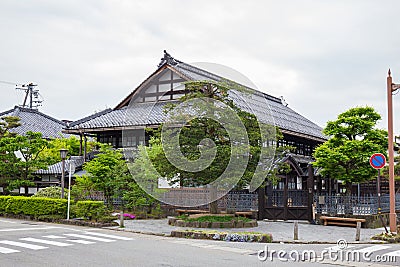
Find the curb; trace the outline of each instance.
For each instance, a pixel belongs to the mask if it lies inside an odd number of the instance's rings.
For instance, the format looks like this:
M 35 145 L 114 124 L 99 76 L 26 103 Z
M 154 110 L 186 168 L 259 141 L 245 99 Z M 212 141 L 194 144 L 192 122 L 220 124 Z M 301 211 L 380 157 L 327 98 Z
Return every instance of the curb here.
M 331 244 L 335 245 L 338 243 L 335 241 L 317 241 L 287 240 L 272 240 L 271 244 L 272 243 L 277 244 L 300 244 L 298 245 L 305 244 Z M 172 237 L 171 234 L 149 232 L 143 231 L 134 230 L 125 228 L 120 228 L 102 227 L 105 229 L 116 231 L 117 231 L 129 232 L 139 234 L 156 236 L 174 238 L 180 238 L 178 237 Z M 361 241 L 347 242 L 347 244 L 388 244 L 388 242 L 384 241 L 376 240 L 373 240 L 369 241 Z M 250 243 L 257 243 L 255 242 L 247 242 Z M 206 240 L 204 239 L 197 239 L 200 240 Z M 215 241 L 221 241 L 219 240 L 212 240 Z M 193 238 L 191 239 L 195 239 L 197 238 Z M 230 241 L 226 241 L 224 242 L 228 242 Z M 181 238 L 184 239 L 186 238 Z

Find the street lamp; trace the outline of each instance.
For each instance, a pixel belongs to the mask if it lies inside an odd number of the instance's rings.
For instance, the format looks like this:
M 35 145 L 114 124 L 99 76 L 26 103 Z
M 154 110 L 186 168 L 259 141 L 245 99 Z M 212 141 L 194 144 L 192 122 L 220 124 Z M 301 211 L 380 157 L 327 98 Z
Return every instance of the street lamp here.
M 393 129 L 393 111 L 392 96 L 394 91 L 400 89 L 400 84 L 393 84 L 390 70 L 390 68 L 388 72 L 387 83 L 387 88 L 388 110 L 388 143 L 389 165 L 389 186 L 390 208 L 389 218 L 390 226 L 390 230 L 393 234 L 397 231 L 396 226 L 395 197 L 395 193 L 394 170 L 394 147 L 393 140 L 394 142 Z
M 60 156 L 62 160 L 62 169 L 61 186 L 61 197 L 63 200 L 64 196 L 64 188 L 65 172 L 65 160 L 67 156 L 68 150 L 66 149 L 60 149 Z

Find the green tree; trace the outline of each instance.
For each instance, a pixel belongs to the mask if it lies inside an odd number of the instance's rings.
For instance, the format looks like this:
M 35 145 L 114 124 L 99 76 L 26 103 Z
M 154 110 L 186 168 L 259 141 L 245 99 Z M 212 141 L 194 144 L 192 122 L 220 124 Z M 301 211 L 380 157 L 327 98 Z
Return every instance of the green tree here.
M 100 147 L 100 153 L 92 160 L 84 164 L 83 169 L 88 172 L 88 178 L 93 184 L 96 189 L 103 192 L 106 199 L 109 204 L 111 197 L 115 195 L 116 188 L 117 186 L 116 182 L 120 175 L 120 169 L 124 161 L 122 158 L 122 154 L 120 151 L 112 149 L 109 145 L 102 144 Z
M 212 183 L 224 173 L 232 159 L 231 154 L 243 162 L 247 159 L 248 163 L 244 168 L 231 168 L 230 176 L 226 181 L 227 186 L 231 184 L 230 178 L 236 180 L 236 189 L 241 189 L 249 185 L 257 167 L 264 159 L 259 158 L 263 149 L 267 157 L 266 161 L 272 160 L 272 147 L 263 145 L 262 142 L 271 141 L 276 142 L 276 127 L 259 123 L 255 115 L 245 111 L 236 106 L 228 96 L 228 91 L 233 88 L 244 93 L 252 93 L 246 89 L 227 81 L 219 82 L 199 81 L 185 83 L 185 88 L 188 93 L 180 99 L 182 102 L 200 98 L 199 104 L 192 104 L 190 108 L 200 114 L 210 115 L 187 120 L 187 115 L 191 111 L 174 114 L 176 121 L 185 121 L 186 123 L 179 132 L 179 145 L 182 156 L 190 161 L 196 161 L 208 152 L 207 148 L 211 147 L 210 152 L 215 146 L 215 157 L 211 164 L 199 171 L 191 171 L 185 170 L 171 163 L 165 152 L 168 147 L 162 140 L 162 133 L 165 123 L 157 129 L 153 133 L 147 153 L 154 166 L 160 174 L 172 183 L 178 182 L 181 186 L 195 187 L 209 184 L 211 194 L 215 190 Z M 248 144 L 233 141 L 231 134 L 240 135 L 240 125 L 233 125 L 228 131 L 221 122 L 231 122 L 234 118 L 230 117 L 230 112 L 220 112 L 221 107 L 210 100 L 215 100 L 223 103 L 236 113 L 245 129 L 245 131 L 241 138 L 248 137 Z M 217 213 L 217 201 L 213 201 L 210 205 L 210 213 Z M 269 172 L 267 168 L 258 173 L 263 181 Z M 212 118 L 215 114 L 219 121 Z M 177 133 L 171 130 L 173 136 Z M 174 158 L 182 157 L 177 154 Z M 214 145 L 209 145 L 211 140 Z M 170 106 L 170 110 L 176 106 Z
M 42 134 L 28 131 L 25 136 L 12 136 L 0 138 L 0 175 L 2 182 L 7 184 L 7 190 L 10 191 L 24 185 L 26 188 L 25 192 L 27 193 L 27 187 L 32 184 L 33 172 L 39 169 L 46 168 L 49 160 L 39 157 L 43 150 L 48 147 L 48 141 L 42 138 Z
M 387 149 L 387 131 L 375 128 L 377 123 L 382 117 L 371 107 L 355 107 L 339 115 L 335 121 L 329 121 L 323 133 L 331 138 L 327 141 L 315 149 L 314 156 L 316 160 L 313 165 L 321 168 L 321 175 L 343 181 L 347 188 L 346 193 L 351 194 L 351 185 L 354 183 L 359 183 L 370 180 L 376 176 L 376 171 L 369 165 L 369 159 L 373 153 L 385 153 Z
M 155 194 L 160 193 L 162 190 L 157 189 L 157 185 L 159 176 L 157 172 L 152 167 L 151 162 L 146 155 L 146 148 L 143 146 L 138 146 L 138 155 L 133 162 L 121 165 L 119 169 L 120 174 L 117 179 L 117 190 L 125 202 L 127 208 L 134 210 L 136 212 L 140 212 L 151 213 L 154 209 L 158 207 L 159 203 L 153 196 L 147 193 L 148 192 Z M 146 191 L 141 187 L 145 186 Z
M 11 116 L 5 116 L 0 118 L 0 138 L 7 136 L 13 136 L 17 135 L 14 133 L 10 133 L 9 130 L 13 128 L 15 128 L 21 125 L 19 121 L 20 121 L 20 119 L 19 117 Z
M 49 146 L 41 153 L 40 157 L 42 158 L 49 159 L 49 164 L 54 164 L 61 161 L 60 153 L 60 149 L 68 149 L 68 154 L 71 156 L 78 156 L 79 154 L 80 147 L 80 143 L 79 139 L 75 136 L 71 136 L 67 138 L 59 138 L 51 139 L 49 142 Z M 90 141 L 88 142 L 87 143 L 87 150 L 92 152 L 93 148 L 98 144 L 96 142 Z

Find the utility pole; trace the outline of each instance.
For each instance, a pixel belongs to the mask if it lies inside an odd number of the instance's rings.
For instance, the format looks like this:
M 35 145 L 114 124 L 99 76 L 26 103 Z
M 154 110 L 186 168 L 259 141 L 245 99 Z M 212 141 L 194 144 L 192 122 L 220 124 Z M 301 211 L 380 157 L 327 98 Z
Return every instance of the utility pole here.
M 43 101 L 39 97 L 40 95 L 38 90 L 34 88 L 38 85 L 32 82 L 30 83 L 19 86 L 16 87 L 17 90 L 20 90 L 25 91 L 25 95 L 22 106 L 21 107 L 25 108 L 36 109 L 40 106 Z M 29 103 L 27 103 L 28 99 L 29 97 Z
M 400 84 L 393 84 L 391 74 L 390 68 L 388 72 L 387 83 L 387 89 L 388 111 L 388 143 L 389 165 L 389 186 L 390 208 L 389 218 L 390 226 L 390 230 L 393 234 L 397 231 L 396 226 L 395 198 L 395 191 L 394 170 L 394 148 L 393 141 L 394 143 L 393 126 L 393 109 L 392 96 L 394 91 L 400 89 Z

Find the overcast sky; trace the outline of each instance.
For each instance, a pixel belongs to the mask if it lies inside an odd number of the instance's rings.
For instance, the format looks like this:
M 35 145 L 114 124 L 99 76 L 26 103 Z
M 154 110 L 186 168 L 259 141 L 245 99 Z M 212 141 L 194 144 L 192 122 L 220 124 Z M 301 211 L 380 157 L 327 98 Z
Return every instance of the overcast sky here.
M 390 66 L 395 83 L 400 83 L 400 1 L 335 0 L 305 1 L 301 0 L 285 1 L 150 1 L 76 1 L 28 1 L 0 0 L 0 80 L 15 83 L 36 82 L 45 100 L 40 110 L 58 119 L 76 120 L 109 107 L 114 107 L 156 69 L 165 48 L 175 58 L 188 62 L 208 62 L 226 65 L 244 74 L 261 90 L 277 97 L 283 96 L 291 108 L 323 127 L 328 120 L 333 120 L 340 113 L 352 107 L 371 105 L 384 117 L 379 126 L 386 128 L 386 75 Z M 23 101 L 21 92 L 16 92 L 13 85 L 1 83 L 0 112 L 9 109 Z M 400 94 L 394 97 L 396 133 L 400 130 Z

